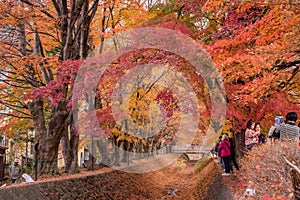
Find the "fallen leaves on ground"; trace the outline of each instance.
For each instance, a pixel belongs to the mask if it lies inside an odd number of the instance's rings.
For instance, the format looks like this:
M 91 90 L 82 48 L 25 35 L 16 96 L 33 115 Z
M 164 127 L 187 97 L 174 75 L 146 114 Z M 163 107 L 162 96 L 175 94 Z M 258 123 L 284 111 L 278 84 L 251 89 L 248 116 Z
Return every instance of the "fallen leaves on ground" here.
M 269 144 L 265 144 L 256 146 L 249 151 L 245 151 L 245 155 L 240 161 L 241 169 L 233 174 L 229 177 L 223 177 L 223 182 L 231 191 L 234 197 L 239 200 L 246 199 L 278 200 L 294 199 L 292 183 L 290 173 L 290 168 L 283 158 L 285 157 L 297 166 L 300 166 L 300 149 L 296 142 L 292 141 L 286 142 L 277 142 L 273 145 Z M 255 189 L 255 194 L 252 196 L 246 194 L 246 188 Z

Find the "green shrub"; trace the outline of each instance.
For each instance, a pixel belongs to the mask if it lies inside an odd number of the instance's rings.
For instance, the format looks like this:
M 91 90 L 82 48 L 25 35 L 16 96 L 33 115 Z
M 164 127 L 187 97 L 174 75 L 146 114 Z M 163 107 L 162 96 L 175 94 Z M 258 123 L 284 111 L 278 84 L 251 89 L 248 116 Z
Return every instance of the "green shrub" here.
M 207 167 L 207 165 L 213 158 L 211 157 L 209 153 L 205 155 L 196 162 L 198 163 L 196 163 L 194 168 L 195 172 L 200 172 L 206 165 Z

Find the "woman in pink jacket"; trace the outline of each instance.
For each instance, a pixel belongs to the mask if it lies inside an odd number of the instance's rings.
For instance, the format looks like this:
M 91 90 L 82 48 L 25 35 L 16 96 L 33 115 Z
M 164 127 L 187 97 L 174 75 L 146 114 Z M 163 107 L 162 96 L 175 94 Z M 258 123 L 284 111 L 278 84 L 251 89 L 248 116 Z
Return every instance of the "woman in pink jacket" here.
M 225 173 L 221 175 L 226 176 L 230 175 L 230 142 L 227 135 L 225 133 L 222 137 L 222 141 L 219 145 L 218 147 L 218 151 L 220 152 L 221 159 L 223 160 L 225 167 Z

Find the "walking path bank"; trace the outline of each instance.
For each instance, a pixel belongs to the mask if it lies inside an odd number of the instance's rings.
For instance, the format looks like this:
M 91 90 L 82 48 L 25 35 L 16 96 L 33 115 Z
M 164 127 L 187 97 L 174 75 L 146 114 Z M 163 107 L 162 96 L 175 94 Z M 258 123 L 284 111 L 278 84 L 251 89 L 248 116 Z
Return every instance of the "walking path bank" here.
M 77 174 L 58 177 L 50 178 L 33 183 L 26 183 L 15 186 L 10 186 L 0 189 L 1 200 L 28 200 L 45 200 L 64 199 L 68 200 L 73 199 L 103 199 L 107 200 L 114 199 L 162 199 L 185 199 L 189 200 L 193 199 L 197 200 L 206 199 L 204 200 L 215 199 L 234 199 L 226 186 L 222 182 L 221 171 L 218 163 L 214 160 L 210 160 L 206 166 L 198 172 L 195 172 L 193 163 L 186 162 L 174 162 L 158 170 L 145 173 L 128 173 L 121 170 L 116 170 L 108 168 L 103 168 L 95 171 L 83 172 Z M 131 166 L 137 172 L 142 168 L 149 167 L 153 164 L 157 166 L 159 159 L 164 160 L 164 156 L 151 158 Z

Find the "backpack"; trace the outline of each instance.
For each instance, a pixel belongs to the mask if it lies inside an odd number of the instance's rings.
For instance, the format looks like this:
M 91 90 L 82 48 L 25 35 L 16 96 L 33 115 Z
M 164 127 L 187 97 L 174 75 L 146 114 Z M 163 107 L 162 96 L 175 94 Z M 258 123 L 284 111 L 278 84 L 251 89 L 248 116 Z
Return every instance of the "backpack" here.
M 279 132 L 276 132 L 277 128 L 275 128 L 272 134 L 272 137 L 276 139 L 279 139 L 280 137 L 280 130 L 277 131 Z
M 218 157 L 220 157 L 220 153 L 218 149 L 218 147 L 221 142 L 220 140 L 216 145 L 215 148 L 215 152 L 217 153 Z

